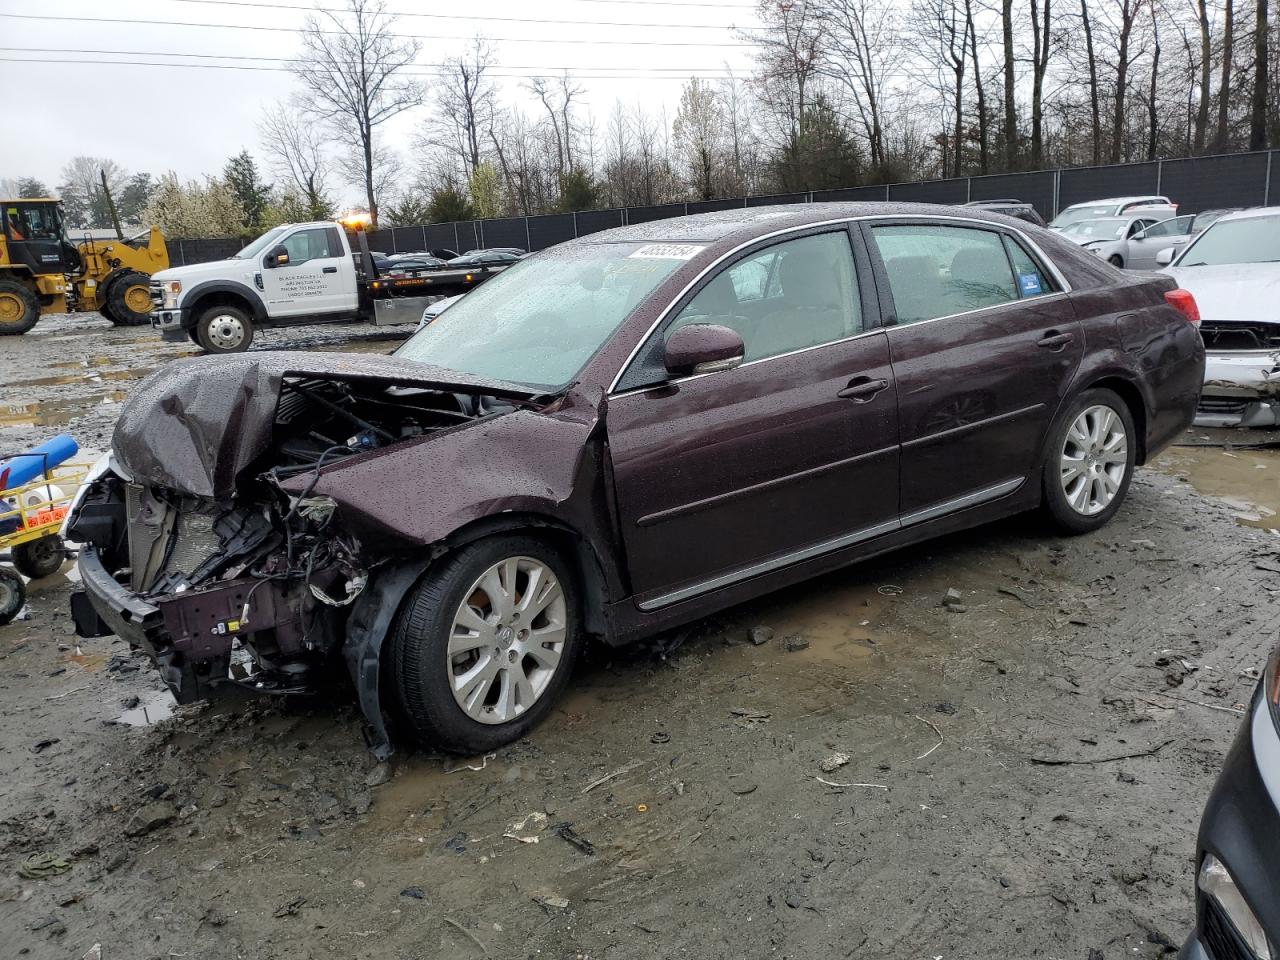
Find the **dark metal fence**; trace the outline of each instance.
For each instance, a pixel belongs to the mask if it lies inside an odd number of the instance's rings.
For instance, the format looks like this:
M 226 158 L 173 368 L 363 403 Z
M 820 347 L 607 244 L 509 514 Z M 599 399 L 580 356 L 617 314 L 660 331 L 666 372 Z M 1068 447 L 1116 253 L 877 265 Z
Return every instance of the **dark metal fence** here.
M 1280 202 L 1280 150 L 1148 162 L 852 187 L 830 190 L 525 217 L 503 218 L 383 229 L 369 233 L 370 249 L 386 253 L 411 252 L 445 248 L 461 252 L 482 247 L 518 247 L 532 251 L 606 229 L 704 212 L 765 205 L 835 201 L 904 201 L 960 205 L 975 200 L 1013 198 L 1032 203 L 1047 220 L 1072 204 L 1099 198 L 1151 193 L 1168 196 L 1186 214 L 1213 208 L 1257 206 Z M 173 240 L 168 243 L 171 262 L 174 266 L 225 258 L 242 246 L 234 239 Z

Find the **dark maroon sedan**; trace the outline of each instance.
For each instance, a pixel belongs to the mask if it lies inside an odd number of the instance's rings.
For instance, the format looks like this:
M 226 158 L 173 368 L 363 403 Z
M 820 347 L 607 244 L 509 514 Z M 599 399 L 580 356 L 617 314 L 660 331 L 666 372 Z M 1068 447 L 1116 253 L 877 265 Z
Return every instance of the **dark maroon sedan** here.
M 117 634 L 146 649 L 181 702 L 229 681 L 267 691 L 314 690 L 333 660 L 344 658 L 382 755 L 391 749 L 386 718 L 395 715 L 411 737 L 457 751 L 483 751 L 522 735 L 550 709 L 588 635 L 620 645 L 873 554 L 1038 507 L 1063 531 L 1080 534 L 1104 525 L 1122 504 L 1133 471 L 1192 422 L 1204 369 L 1194 301 L 1164 276 L 1121 273 L 1046 231 L 996 214 L 934 206 L 811 204 L 696 216 L 599 233 L 537 254 L 474 291 L 389 357 L 270 352 L 177 361 L 147 380 L 125 405 L 112 450 L 71 514 L 83 585 L 72 606 L 81 635 Z

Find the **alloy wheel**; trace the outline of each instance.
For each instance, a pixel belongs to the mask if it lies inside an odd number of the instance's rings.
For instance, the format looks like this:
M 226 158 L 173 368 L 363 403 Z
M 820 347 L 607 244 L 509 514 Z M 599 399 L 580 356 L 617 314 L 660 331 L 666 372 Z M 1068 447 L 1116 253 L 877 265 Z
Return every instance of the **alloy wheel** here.
M 1060 479 L 1067 502 L 1074 511 L 1084 516 L 1093 516 L 1105 510 L 1116 497 L 1128 468 L 1127 437 L 1123 420 L 1110 406 L 1095 405 L 1087 408 L 1076 417 L 1067 431 L 1060 455 Z
M 456 701 L 469 718 L 488 725 L 509 722 L 527 711 L 541 698 L 558 670 L 567 635 L 567 606 L 564 591 L 553 570 L 540 560 L 525 556 L 504 559 L 488 568 L 473 584 L 453 616 L 446 655 L 449 685 Z

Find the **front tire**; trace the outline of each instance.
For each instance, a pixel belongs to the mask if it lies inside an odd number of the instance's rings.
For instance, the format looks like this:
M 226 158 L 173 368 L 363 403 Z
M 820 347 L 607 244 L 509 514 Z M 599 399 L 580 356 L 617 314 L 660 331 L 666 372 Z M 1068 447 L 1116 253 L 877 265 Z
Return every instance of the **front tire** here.
M 13 566 L 21 573 L 31 579 L 39 579 L 56 573 L 62 566 L 66 558 L 66 554 L 62 538 L 56 534 L 50 534 L 35 540 L 15 545 L 11 550 Z
M 195 324 L 196 340 L 203 349 L 210 353 L 219 354 L 241 352 L 247 350 L 252 341 L 254 329 L 252 320 L 246 310 L 233 306 L 212 306 L 203 312 Z
M 1108 258 L 1108 262 L 1113 266 L 1119 269 L 1123 269 L 1124 265 L 1122 257 L 1117 254 L 1113 254 Z
M 471 544 L 429 569 L 406 603 L 391 637 L 392 675 L 403 718 L 416 740 L 463 755 L 491 751 L 524 735 L 548 713 L 568 680 L 581 645 L 579 594 L 570 564 L 550 545 L 532 536 L 503 534 Z
M 1083 392 L 1064 406 L 1051 428 L 1042 471 L 1043 479 L 1044 509 L 1056 527 L 1066 534 L 1081 534 L 1099 529 L 1115 515 L 1126 496 L 1136 462 L 1137 439 L 1132 415 L 1125 401 L 1110 389 L 1094 388 Z
M 135 271 L 131 271 L 120 276 L 112 282 L 107 292 L 105 308 L 102 312 L 116 326 L 141 326 L 149 323 L 149 316 L 152 306 L 149 287 L 150 279 L 148 275 Z

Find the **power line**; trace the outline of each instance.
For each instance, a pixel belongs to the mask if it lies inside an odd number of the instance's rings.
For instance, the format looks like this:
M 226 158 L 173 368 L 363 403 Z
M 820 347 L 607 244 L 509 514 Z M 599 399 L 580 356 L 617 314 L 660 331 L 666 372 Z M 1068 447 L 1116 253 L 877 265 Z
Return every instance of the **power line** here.
M 208 53 L 194 53 L 160 50 L 125 50 L 78 48 L 45 48 L 0 46 L 0 52 L 113 56 L 170 57 L 215 60 L 228 60 L 298 64 L 306 62 L 295 58 Z M 640 65 L 616 66 L 569 66 L 523 65 L 498 63 L 487 67 L 486 72 L 502 70 L 533 70 L 561 72 L 565 71 L 594 70 L 612 71 L 625 70 L 691 75 L 712 68 L 700 67 L 651 67 Z M 416 61 L 411 65 L 429 68 L 443 68 L 453 66 L 449 63 Z M 76 62 L 60 60 L 36 60 L 31 62 Z M 189 64 L 175 63 L 171 66 L 185 66 Z M 113 60 L 106 63 L 122 62 Z
M 241 64 L 173 63 L 123 60 L 29 58 L 0 56 L 0 62 L 72 65 L 164 67 L 179 69 L 216 69 L 236 71 L 267 72 L 294 72 L 286 67 L 257 66 Z M 576 79 L 616 79 L 672 81 L 694 76 L 703 79 L 743 80 L 730 74 L 698 73 L 685 73 L 671 76 L 575 73 L 571 76 Z M 495 74 L 496 77 L 507 79 L 559 79 L 560 72 L 547 74 L 520 73 L 512 74 Z M 436 76 L 431 72 L 399 71 L 403 76 Z
M 388 17 L 410 17 L 445 20 L 481 20 L 491 22 L 531 24 L 548 24 L 578 26 L 592 26 L 732 30 L 732 25 L 721 24 L 629 22 L 585 20 L 569 20 L 534 17 L 516 17 L 481 14 L 437 13 L 426 13 L 414 11 L 384 11 Z M 311 7 L 261 2 L 257 0 L 170 0 L 168 2 L 221 6 L 259 8 L 277 10 L 294 10 L 307 13 L 319 12 L 340 14 L 349 12 L 347 8 L 317 6 Z M 764 29 L 759 26 L 750 29 Z
M 41 21 L 117 24 L 141 26 L 166 26 L 277 32 L 297 34 L 299 28 L 241 24 L 229 24 L 95 17 L 81 17 L 0 13 L 0 18 Z M 683 47 L 724 47 L 739 48 L 757 45 L 751 41 L 731 42 L 592 39 L 576 38 L 542 39 L 523 37 L 490 37 L 485 38 L 496 42 L 605 45 Z M 389 33 L 385 36 L 401 39 L 448 40 L 473 40 L 474 36 L 447 36 L 405 33 Z M 340 31 L 322 30 L 318 33 L 329 35 L 341 35 Z

